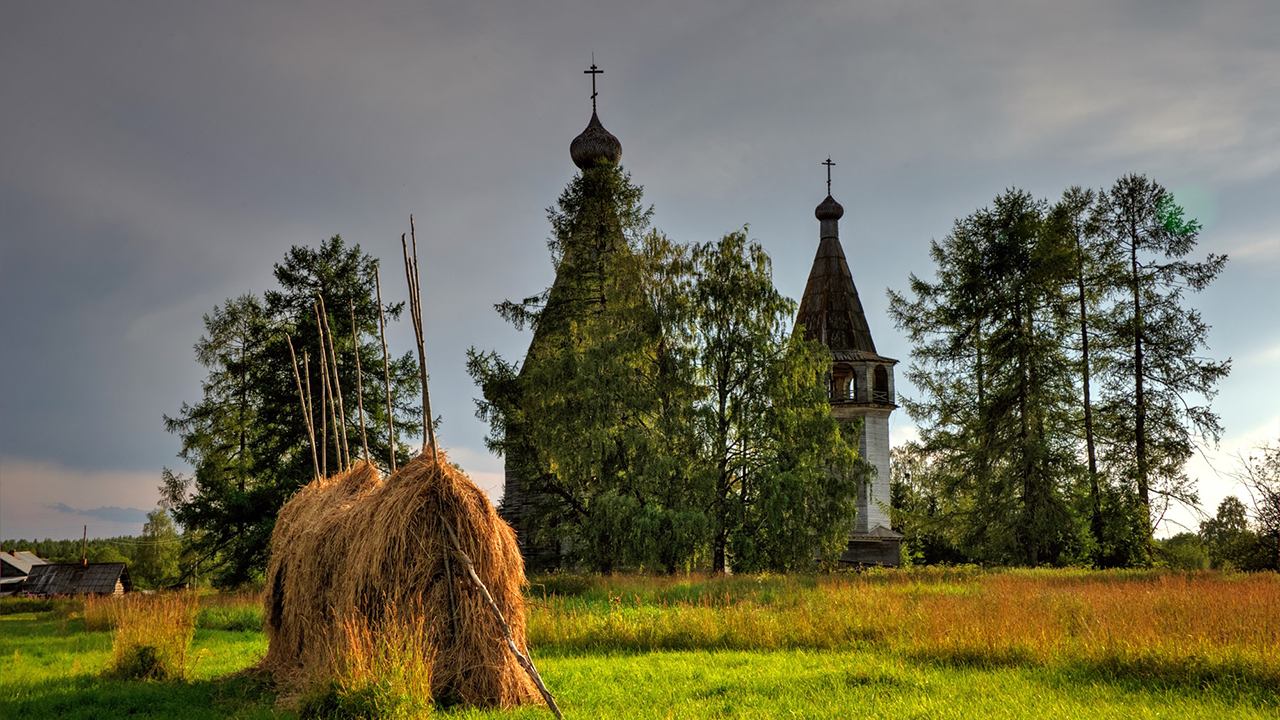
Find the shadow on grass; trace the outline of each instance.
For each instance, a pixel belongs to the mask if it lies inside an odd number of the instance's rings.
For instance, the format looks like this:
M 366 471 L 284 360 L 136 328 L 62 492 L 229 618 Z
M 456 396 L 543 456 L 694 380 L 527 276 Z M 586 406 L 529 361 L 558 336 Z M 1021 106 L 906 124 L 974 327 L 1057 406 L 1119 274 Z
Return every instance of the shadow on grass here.
M 243 674 L 212 680 L 161 682 L 129 682 L 88 675 L 54 681 L 6 685 L 3 694 L 4 717 L 55 718 L 94 720 L 123 717 L 146 718 L 176 718 L 182 720 L 202 720 L 206 718 L 293 718 L 295 714 L 273 712 L 276 694 L 268 679 Z

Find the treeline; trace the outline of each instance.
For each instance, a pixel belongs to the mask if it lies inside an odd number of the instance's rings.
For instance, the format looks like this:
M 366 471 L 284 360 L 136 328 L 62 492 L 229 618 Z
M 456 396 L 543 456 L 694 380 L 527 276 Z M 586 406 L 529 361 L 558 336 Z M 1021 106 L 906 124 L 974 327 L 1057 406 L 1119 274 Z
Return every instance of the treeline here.
M 3 541 L 3 551 L 28 551 L 51 563 L 76 563 L 83 557 L 90 563 L 106 563 L 123 562 L 128 564 L 130 577 L 135 587 L 141 589 L 154 589 L 167 587 L 182 582 L 189 582 L 193 574 L 189 570 L 194 559 L 184 545 L 182 536 L 166 511 L 159 509 L 149 513 L 141 536 L 122 536 L 81 540 L 36 540 L 8 539 Z M 185 561 L 188 571 L 183 571 Z
M 507 320 L 534 333 L 522 364 L 472 348 L 467 365 L 481 390 L 480 415 L 491 423 L 489 446 L 506 460 L 506 492 L 501 511 L 515 528 L 535 569 L 564 566 L 607 572 L 632 569 L 672 572 L 697 568 L 746 571 L 807 569 L 836 562 L 851 530 L 858 463 L 854 428 L 843 428 L 831 417 L 824 378 L 830 368 L 830 351 L 791 332 L 796 304 L 776 291 L 768 255 L 741 230 L 707 243 L 681 246 L 650 227 L 639 189 L 619 167 L 604 160 L 576 177 L 550 212 L 555 283 L 534 297 L 497 306 Z
M 920 440 L 895 449 L 895 525 L 907 533 L 910 552 L 923 562 L 978 562 L 1000 564 L 1080 564 L 1107 567 L 1140 566 L 1152 563 L 1152 529 L 1172 503 L 1196 504 L 1195 483 L 1183 470 L 1198 441 L 1216 442 L 1223 428 L 1208 404 L 1231 363 L 1206 358 L 1208 326 L 1187 299 L 1216 279 L 1228 259 L 1222 255 L 1192 258 L 1200 230 L 1162 186 L 1141 175 L 1126 175 L 1105 191 L 1071 187 L 1053 204 L 1015 188 L 998 195 L 992 204 L 956 221 L 950 234 L 931 245 L 935 279 L 910 278 L 909 292 L 890 292 L 890 313 L 913 345 L 909 377 L 919 394 L 902 402 L 921 430 Z

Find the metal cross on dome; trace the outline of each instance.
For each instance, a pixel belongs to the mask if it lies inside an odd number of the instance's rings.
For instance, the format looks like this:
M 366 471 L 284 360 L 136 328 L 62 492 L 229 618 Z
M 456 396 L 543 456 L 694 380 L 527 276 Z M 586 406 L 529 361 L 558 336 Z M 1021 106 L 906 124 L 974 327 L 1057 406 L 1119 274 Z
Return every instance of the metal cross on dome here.
M 827 169 L 827 182 L 828 196 L 832 195 L 831 194 L 831 169 L 835 164 L 829 156 L 827 160 L 822 163 Z
M 596 99 L 598 94 L 596 88 L 596 75 L 601 74 L 605 71 L 598 69 L 594 61 L 594 53 L 592 53 L 592 64 L 589 70 L 584 71 L 584 74 L 588 74 L 591 75 L 592 85 L 592 93 L 591 97 L 593 105 L 593 112 L 596 112 Z

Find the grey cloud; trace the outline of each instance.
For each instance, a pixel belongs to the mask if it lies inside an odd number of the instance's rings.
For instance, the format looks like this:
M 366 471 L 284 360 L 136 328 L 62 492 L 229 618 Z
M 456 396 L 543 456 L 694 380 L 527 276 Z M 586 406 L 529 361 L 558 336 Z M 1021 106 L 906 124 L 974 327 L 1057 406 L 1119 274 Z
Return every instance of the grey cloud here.
M 110 506 L 81 510 L 70 507 L 63 503 L 57 503 L 47 506 L 51 509 L 69 514 L 78 515 L 108 522 L 125 523 L 142 523 L 147 521 L 147 511 L 135 508 L 125 508 Z

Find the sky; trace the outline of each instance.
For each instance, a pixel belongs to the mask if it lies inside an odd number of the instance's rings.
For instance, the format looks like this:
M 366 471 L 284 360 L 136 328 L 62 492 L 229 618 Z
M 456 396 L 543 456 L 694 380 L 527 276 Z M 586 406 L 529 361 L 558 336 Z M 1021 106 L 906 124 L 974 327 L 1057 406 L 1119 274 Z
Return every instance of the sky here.
M 433 408 L 443 417 L 440 440 L 496 503 L 501 494 L 502 460 L 487 453 L 463 357 L 470 346 L 519 359 L 529 341 L 495 314 L 494 303 L 535 294 L 552 281 L 546 212 L 575 173 L 567 148 L 590 118 L 590 63 L 597 62 L 600 118 L 624 145 L 623 163 L 655 209 L 654 225 L 680 242 L 707 242 L 744 226 L 773 258 L 775 284 L 789 297 L 799 298 L 819 239 L 813 209 L 825 194 L 825 158 L 834 159 L 833 194 L 846 207 L 840 235 L 880 353 L 899 359 L 897 390 L 916 393 L 902 376 L 911 348 L 886 314 L 887 289 L 904 290 L 910 273 L 930 278 L 929 242 L 1009 187 L 1052 200 L 1071 184 L 1101 188 L 1134 171 L 1162 183 L 1203 227 L 1197 254 L 1226 253 L 1231 259 L 1219 280 L 1189 301 L 1212 327 L 1205 356 L 1233 361 L 1213 403 L 1227 432 L 1188 466 L 1209 512 L 1234 488 L 1231 456 L 1280 431 L 1280 42 L 1280 4 L 1273 0 L 1072 2 L 875 0 L 868 2 L 484 2 L 465 2 L 4 3 L 0 17 L 0 536 L 26 538 L 134 535 L 157 500 L 162 467 L 187 471 L 161 418 L 199 399 L 204 373 L 193 353 L 205 313 L 228 298 L 272 288 L 271 268 L 294 245 L 315 245 L 336 233 L 395 268 L 411 212 L 418 223 Z M 388 329 L 393 352 L 411 350 L 412 329 L 403 321 Z M 912 421 L 900 409 L 890 420 L 895 443 L 914 436 Z M 1177 511 L 1163 532 L 1196 525 L 1194 512 Z M 405 299 L 408 291 L 387 279 L 388 300 Z

